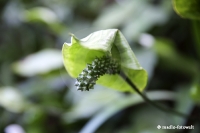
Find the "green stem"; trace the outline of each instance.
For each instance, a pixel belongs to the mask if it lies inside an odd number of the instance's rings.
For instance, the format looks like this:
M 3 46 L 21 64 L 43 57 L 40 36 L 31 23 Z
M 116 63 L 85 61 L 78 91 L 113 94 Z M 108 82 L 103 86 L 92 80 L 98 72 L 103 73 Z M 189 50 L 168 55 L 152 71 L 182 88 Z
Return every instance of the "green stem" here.
M 193 32 L 193 36 L 195 43 L 195 49 L 198 57 L 200 60 L 200 51 L 199 53 L 200 45 L 200 21 L 196 20 L 194 20 L 193 19 L 192 24 L 193 30 L 192 28 Z
M 145 101 L 151 105 L 159 109 L 168 113 L 174 114 L 181 117 L 187 118 L 189 116 L 187 115 L 172 109 L 164 107 L 165 106 L 161 106 L 150 100 L 145 94 L 140 92 L 140 91 L 132 81 L 126 76 L 124 72 L 121 71 L 119 75 L 134 89 L 144 100 Z

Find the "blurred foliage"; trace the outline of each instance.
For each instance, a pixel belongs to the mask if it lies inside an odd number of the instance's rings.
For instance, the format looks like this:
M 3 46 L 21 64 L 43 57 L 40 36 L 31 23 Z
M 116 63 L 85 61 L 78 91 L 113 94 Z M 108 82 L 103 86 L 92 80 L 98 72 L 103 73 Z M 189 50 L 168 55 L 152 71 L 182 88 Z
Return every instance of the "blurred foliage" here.
M 192 98 L 195 102 L 200 103 L 200 99 L 199 94 L 200 96 L 200 85 L 197 83 L 195 83 L 192 87 L 190 93 Z
M 97 127 L 96 132 L 139 133 L 145 132 L 152 133 L 166 133 L 177 132 L 172 130 L 157 130 L 156 125 L 183 125 L 187 120 L 173 116 L 146 105 L 143 101 L 136 105 L 135 103 L 138 96 L 119 92 L 96 85 L 94 91 L 84 92 L 75 91 L 74 83 L 74 79 L 70 78 L 62 63 L 61 49 L 64 42 L 70 42 L 69 32 L 76 34 L 78 38 L 82 38 L 97 30 L 116 28 L 122 31 L 143 68 L 148 71 L 149 80 L 146 88 L 147 94 L 154 92 L 151 91 L 159 90 L 164 97 L 159 97 L 159 94 L 150 96 L 153 100 L 157 100 L 161 105 L 176 109 L 187 114 L 189 114 L 195 105 L 199 106 L 198 103 L 200 95 L 199 91 L 200 41 L 200 23 L 198 19 L 194 20 L 184 19 L 177 15 L 173 10 L 173 2 L 169 0 L 100 0 L 96 1 L 92 0 L 37 0 L 33 1 L 29 0 L 1 0 L 0 3 L 0 133 L 12 133 L 13 130 L 19 133 L 55 133 L 60 132 L 75 133 L 84 129 L 93 118 L 98 118 L 97 121 L 102 121 L 103 117 L 97 117 L 111 108 L 115 109 L 98 127 L 95 122 L 90 128 Z M 195 12 L 199 12 L 199 6 L 190 3 L 193 1 L 178 0 L 184 3 L 180 5 L 181 12 L 185 13 L 185 9 L 192 6 Z M 195 130 L 192 130 L 193 133 L 199 133 L 200 126 L 195 122 Z M 191 19 L 191 14 L 196 15 L 187 10 Z M 170 95 L 165 91 L 171 91 Z M 170 96 L 166 100 L 164 96 Z
M 178 14 L 185 18 L 196 19 L 200 19 L 200 1 L 198 0 L 190 0 L 189 2 L 186 0 L 173 0 L 174 6 L 174 8 Z

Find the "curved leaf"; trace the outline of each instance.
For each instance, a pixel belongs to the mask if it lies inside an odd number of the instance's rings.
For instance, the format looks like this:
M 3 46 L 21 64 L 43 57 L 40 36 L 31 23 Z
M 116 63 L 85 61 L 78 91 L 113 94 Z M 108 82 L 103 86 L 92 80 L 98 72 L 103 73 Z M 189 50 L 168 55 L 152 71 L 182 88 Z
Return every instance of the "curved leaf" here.
M 107 30 L 103 30 L 95 32 L 91 34 L 85 38 L 78 40 L 73 34 L 71 39 L 71 43 L 64 43 L 62 51 L 63 55 L 64 63 L 66 69 L 71 76 L 75 78 L 80 74 L 85 67 L 86 67 L 87 63 L 91 63 L 96 57 L 100 57 L 105 55 L 109 55 L 113 58 L 119 61 L 122 69 L 125 73 L 137 87 L 141 90 L 146 86 L 147 77 L 147 73 L 146 72 L 140 65 L 125 38 L 119 30 L 115 29 L 109 29 Z M 105 75 L 100 77 L 97 82 L 98 83 L 105 86 L 116 90 L 130 92 L 134 92 L 130 86 L 118 75 L 109 75 Z

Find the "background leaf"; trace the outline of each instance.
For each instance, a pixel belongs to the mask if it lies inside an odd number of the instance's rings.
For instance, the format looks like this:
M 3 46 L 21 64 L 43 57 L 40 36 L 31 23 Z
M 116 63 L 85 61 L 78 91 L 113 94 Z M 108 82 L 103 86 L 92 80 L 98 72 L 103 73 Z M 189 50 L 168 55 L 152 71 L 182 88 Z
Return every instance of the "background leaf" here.
M 109 103 L 109 106 L 102 111 L 96 115 L 82 128 L 80 132 L 83 133 L 94 132 L 107 120 L 113 115 L 117 113 L 119 111 L 132 105 L 132 106 L 135 105 L 139 104 L 143 102 L 143 99 L 137 95 L 129 95 L 128 97 L 124 97 L 123 99 L 118 102 L 112 101 L 114 102 Z M 173 100 L 174 98 L 174 94 L 170 92 L 166 92 L 164 93 L 160 91 L 161 92 L 157 91 L 152 92 L 148 92 L 147 95 L 151 100 L 160 100 L 158 99 L 167 100 Z M 137 116 L 139 117 L 138 119 L 142 118 L 141 116 Z M 160 124 L 162 123 L 158 123 L 156 124 Z M 158 122 L 157 120 L 155 123 Z
M 185 18 L 196 19 L 200 19 L 200 1 L 198 0 L 173 0 L 174 6 L 175 11 L 181 16 Z
M 25 108 L 25 102 L 23 97 L 21 93 L 15 88 L 8 86 L 4 86 L 6 87 L 1 87 L 0 90 L 0 105 L 4 107 L 8 110 L 12 112 L 18 112 L 18 113 L 23 111 Z
M 13 70 L 17 73 L 24 76 L 33 76 L 39 74 L 44 74 L 53 70 L 58 69 L 61 67 L 62 67 L 62 63 L 61 52 L 58 50 L 51 49 L 47 49 L 42 51 L 41 51 L 37 53 L 27 56 L 25 59 L 18 61 L 13 64 Z

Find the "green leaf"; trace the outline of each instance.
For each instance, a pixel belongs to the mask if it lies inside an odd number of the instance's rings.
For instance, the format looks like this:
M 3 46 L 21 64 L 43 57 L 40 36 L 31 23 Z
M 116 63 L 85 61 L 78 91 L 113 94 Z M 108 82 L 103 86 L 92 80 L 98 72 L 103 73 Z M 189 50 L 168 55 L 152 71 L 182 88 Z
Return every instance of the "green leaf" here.
M 200 19 L 200 1 L 198 0 L 173 0 L 174 8 L 177 13 L 181 16 L 185 18 L 194 19 Z
M 35 22 L 39 22 L 45 24 L 50 27 L 51 30 L 57 33 L 59 33 L 63 31 L 63 28 L 64 30 L 66 26 L 65 26 L 60 22 L 58 17 L 56 13 L 48 8 L 42 7 L 34 7 L 36 8 L 32 8 L 28 10 L 24 11 L 24 21 L 33 23 Z M 49 17 L 46 17 L 47 16 Z
M 61 53 L 59 50 L 51 49 L 46 49 L 41 51 L 40 51 L 36 53 L 30 55 L 25 58 L 24 59 L 13 63 L 12 67 L 14 72 L 18 74 L 23 76 L 28 77 L 34 76 L 38 74 L 45 74 L 53 70 L 55 70 L 60 68 L 63 66 L 62 62 Z
M 200 84 L 196 83 L 191 87 L 190 91 L 190 95 L 192 99 L 194 102 L 199 104 L 200 102 Z
M 79 75 L 86 66 L 87 64 L 92 62 L 96 57 L 101 57 L 105 55 L 110 55 L 114 59 L 118 60 L 120 63 L 123 71 L 140 90 L 143 90 L 146 85 L 147 79 L 147 74 L 145 70 L 141 67 L 137 60 L 128 43 L 125 38 L 119 30 L 115 29 L 110 29 L 106 30 L 103 30 L 95 32 L 91 34 L 85 38 L 78 40 L 73 34 L 71 38 L 71 43 L 64 43 L 62 51 L 64 60 L 64 64 L 66 69 L 71 76 L 75 78 Z M 100 77 L 97 82 L 98 83 L 104 86 L 117 90 L 127 92 L 134 92 L 132 88 L 118 75 L 109 75 L 105 75 Z

